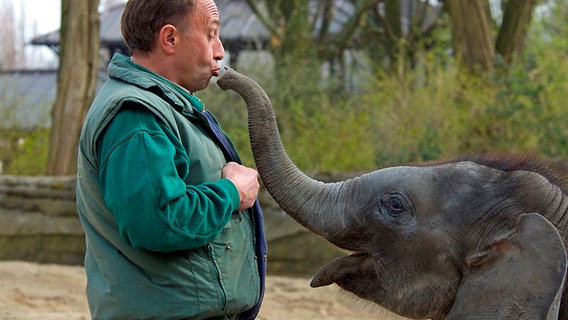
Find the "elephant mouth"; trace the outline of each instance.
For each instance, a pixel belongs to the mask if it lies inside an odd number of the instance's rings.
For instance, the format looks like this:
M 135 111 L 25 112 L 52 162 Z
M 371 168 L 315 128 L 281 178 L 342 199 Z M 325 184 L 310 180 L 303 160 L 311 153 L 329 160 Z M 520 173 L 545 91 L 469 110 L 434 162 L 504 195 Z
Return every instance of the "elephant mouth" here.
M 377 261 L 371 254 L 362 252 L 356 252 L 351 255 L 337 258 L 317 271 L 311 281 L 310 286 L 314 288 L 330 285 L 336 283 L 341 286 L 341 284 L 354 276 L 357 276 L 361 274 L 363 269 L 367 269 L 371 264 L 376 265 Z

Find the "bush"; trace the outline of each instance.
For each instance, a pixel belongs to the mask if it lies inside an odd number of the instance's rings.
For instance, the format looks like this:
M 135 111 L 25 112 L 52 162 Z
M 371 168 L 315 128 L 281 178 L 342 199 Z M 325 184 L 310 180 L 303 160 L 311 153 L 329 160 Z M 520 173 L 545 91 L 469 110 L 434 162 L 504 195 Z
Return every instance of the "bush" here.
M 434 56 L 423 55 L 418 66 L 402 76 L 380 73 L 368 80 L 358 93 L 338 94 L 313 80 L 306 80 L 306 74 L 318 74 L 313 70 L 307 71 L 305 66 L 288 68 L 285 85 L 276 85 L 274 81 L 255 75 L 253 71 L 238 70 L 251 75 L 267 90 L 275 107 L 283 143 L 290 156 L 301 169 L 326 173 L 342 171 L 368 171 L 384 166 L 451 158 L 464 153 L 510 152 L 535 154 L 545 157 L 568 157 L 568 131 L 563 123 L 568 115 L 568 110 L 564 105 L 568 98 L 568 58 L 543 51 L 540 55 L 532 57 L 532 64 L 520 64 L 511 68 L 501 76 L 474 77 L 462 74 L 451 60 L 441 65 Z M 245 105 L 235 93 L 220 92 L 212 87 L 213 93 L 201 95 L 205 101 L 217 104 L 216 114 L 236 145 L 247 164 L 253 164 L 248 138 Z
M 46 171 L 47 165 L 49 138 L 49 130 L 45 129 L 25 130 L 9 129 L 5 129 L 1 132 L 0 155 L 1 153 L 0 161 L 2 164 L 2 171 L 0 174 L 19 175 L 44 175 Z
M 337 83 L 330 81 L 323 86 L 319 79 L 321 68 L 298 61 L 289 63 L 287 67 L 279 71 L 279 80 L 268 76 L 272 67 L 255 65 L 251 67 L 238 69 L 238 71 L 249 76 L 259 83 L 267 92 L 274 106 L 283 143 L 290 156 L 300 169 L 315 172 L 326 173 L 358 170 L 366 170 L 373 167 L 373 142 L 371 136 L 372 120 L 365 110 L 366 106 L 359 103 L 357 97 L 344 95 L 335 90 Z M 246 107 L 242 99 L 233 92 L 223 92 L 214 84 L 198 95 L 206 104 L 210 105 L 224 129 L 229 135 L 237 148 L 245 164 L 254 166 L 248 133 Z

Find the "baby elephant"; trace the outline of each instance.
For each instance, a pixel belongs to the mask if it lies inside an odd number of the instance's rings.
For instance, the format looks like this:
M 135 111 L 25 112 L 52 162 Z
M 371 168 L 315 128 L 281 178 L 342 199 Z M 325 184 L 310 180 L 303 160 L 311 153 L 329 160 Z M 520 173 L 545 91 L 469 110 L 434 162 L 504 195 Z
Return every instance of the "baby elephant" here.
M 264 184 L 276 202 L 296 221 L 339 247 L 352 251 L 352 255 L 339 258 L 319 270 L 310 284 L 314 287 L 336 284 L 359 297 L 376 303 L 402 316 L 420 319 L 568 319 L 568 310 L 563 292 L 566 270 L 566 254 L 568 197 L 566 181 L 532 161 L 513 157 L 464 158 L 449 162 L 385 168 L 342 182 L 324 183 L 312 179 L 300 171 L 289 158 L 282 145 L 271 103 L 265 92 L 252 80 L 229 69 L 218 82 L 221 88 L 234 90 L 244 98 L 249 112 L 249 132 L 254 158 Z

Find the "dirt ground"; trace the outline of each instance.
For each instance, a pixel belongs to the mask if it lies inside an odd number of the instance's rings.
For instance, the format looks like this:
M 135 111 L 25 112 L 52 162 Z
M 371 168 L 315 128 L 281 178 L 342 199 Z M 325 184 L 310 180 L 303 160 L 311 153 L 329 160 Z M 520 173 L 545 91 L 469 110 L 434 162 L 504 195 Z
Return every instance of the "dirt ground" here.
M 65 320 L 90 319 L 84 292 L 86 279 L 82 267 L 55 265 L 43 265 L 25 262 L 0 261 L 0 319 L 7 320 L 24 319 Z M 267 280 L 267 289 L 264 302 L 258 320 L 285 320 L 324 319 L 334 320 L 403 319 L 391 315 L 386 311 L 361 302 L 334 286 L 315 289 L 309 287 L 309 279 L 270 276 Z

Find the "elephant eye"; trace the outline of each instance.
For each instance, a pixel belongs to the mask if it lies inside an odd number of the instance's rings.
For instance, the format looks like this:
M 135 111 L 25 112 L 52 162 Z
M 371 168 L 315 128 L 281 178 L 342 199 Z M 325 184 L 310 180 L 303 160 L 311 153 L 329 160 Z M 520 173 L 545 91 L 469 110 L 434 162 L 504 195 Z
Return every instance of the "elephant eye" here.
M 383 205 L 390 211 L 393 213 L 398 214 L 402 212 L 404 208 L 402 202 L 399 198 L 395 197 L 389 197 L 383 201 Z

